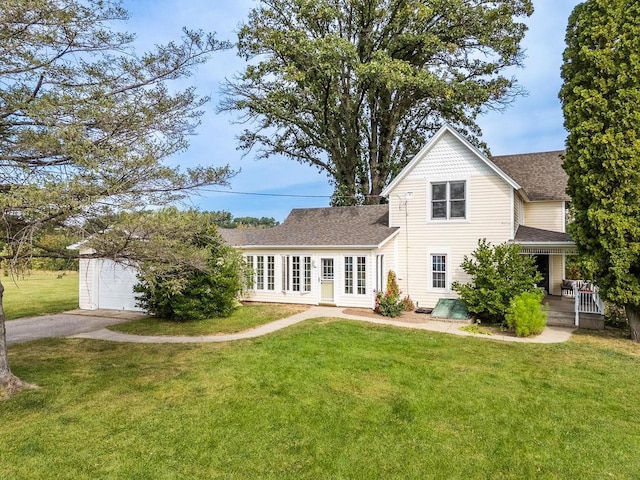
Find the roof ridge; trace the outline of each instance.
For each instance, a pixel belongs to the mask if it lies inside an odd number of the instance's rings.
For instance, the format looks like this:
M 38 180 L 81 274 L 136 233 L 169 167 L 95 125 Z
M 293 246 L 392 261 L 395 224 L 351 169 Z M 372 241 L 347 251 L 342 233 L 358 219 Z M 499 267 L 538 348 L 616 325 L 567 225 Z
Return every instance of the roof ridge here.
M 536 155 L 557 154 L 562 154 L 566 153 L 566 149 L 561 150 L 555 150 L 535 152 L 522 153 L 510 154 L 496 155 L 492 155 L 488 158 L 492 159 L 497 158 L 513 157 L 526 156 Z

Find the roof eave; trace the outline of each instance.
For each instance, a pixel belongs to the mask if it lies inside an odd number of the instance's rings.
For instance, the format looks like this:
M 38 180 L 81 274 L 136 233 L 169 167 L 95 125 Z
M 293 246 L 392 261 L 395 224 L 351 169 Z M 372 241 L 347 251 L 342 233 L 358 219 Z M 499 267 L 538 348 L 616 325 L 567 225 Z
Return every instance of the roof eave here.
M 378 248 L 378 245 L 243 245 L 239 246 L 234 246 L 234 248 L 244 249 L 242 250 L 251 249 L 276 250 L 292 249 L 301 250 L 303 249 L 308 250 L 316 249 L 319 250 L 326 250 L 347 249 L 351 250 L 358 249 L 374 249 Z
M 380 243 L 377 246 L 378 249 L 382 248 L 382 247 L 392 239 L 396 237 L 399 233 L 400 232 L 400 228 L 396 228 L 398 229 L 395 231 Z

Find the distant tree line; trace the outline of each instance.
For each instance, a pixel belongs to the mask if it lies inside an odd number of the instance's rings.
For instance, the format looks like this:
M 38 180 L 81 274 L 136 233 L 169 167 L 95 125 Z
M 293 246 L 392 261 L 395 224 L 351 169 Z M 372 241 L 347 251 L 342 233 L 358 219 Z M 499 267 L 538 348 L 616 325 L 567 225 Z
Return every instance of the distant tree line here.
M 279 225 L 279 222 L 272 217 L 234 217 L 230 212 L 224 211 L 215 211 L 208 214 L 212 216 L 213 223 L 219 227 L 224 228 L 270 228 Z

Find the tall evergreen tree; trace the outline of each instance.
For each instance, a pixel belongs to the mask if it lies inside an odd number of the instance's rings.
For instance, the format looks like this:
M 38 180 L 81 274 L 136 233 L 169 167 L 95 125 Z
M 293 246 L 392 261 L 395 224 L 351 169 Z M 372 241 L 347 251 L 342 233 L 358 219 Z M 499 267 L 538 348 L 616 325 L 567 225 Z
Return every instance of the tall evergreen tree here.
M 189 190 L 206 185 L 224 183 L 231 173 L 227 168 L 196 168 L 182 172 L 164 165 L 162 161 L 174 153 L 185 149 L 207 99 L 199 97 L 192 88 L 171 93 L 167 81 L 185 78 L 214 51 L 226 47 L 211 35 L 185 30 L 183 41 L 170 43 L 138 57 L 132 49 L 133 35 L 116 31 L 114 26 L 128 17 L 118 0 L 3 0 L 0 4 L 0 182 L 1 246 L 10 259 L 18 259 L 31 251 L 30 247 L 41 232 L 95 215 L 105 215 L 151 204 L 156 205 L 180 198 Z M 0 391 L 20 388 L 21 382 L 11 374 L 7 354 L 2 301 L 3 286 L 0 282 Z
M 604 298 L 625 308 L 634 341 L 640 342 L 640 109 L 640 2 L 627 0 L 588 0 L 575 8 L 569 19 L 562 71 L 564 83 L 560 93 L 568 136 L 564 167 L 569 176 L 568 192 L 572 198 L 572 215 L 571 232 L 588 271 L 597 283 Z
M 249 124 L 239 141 L 243 149 L 256 148 L 262 157 L 279 154 L 316 167 L 327 174 L 335 185 L 333 204 L 379 203 L 381 191 L 444 121 L 448 122 L 468 135 L 480 133 L 474 119 L 484 109 L 504 107 L 519 91 L 515 81 L 502 75 L 506 67 L 521 64 L 520 42 L 527 28 L 518 19 L 532 14 L 531 0 L 279 0 L 262 0 L 239 31 L 238 53 L 250 62 L 239 78 L 226 84 L 227 96 L 220 109 L 242 112 Z

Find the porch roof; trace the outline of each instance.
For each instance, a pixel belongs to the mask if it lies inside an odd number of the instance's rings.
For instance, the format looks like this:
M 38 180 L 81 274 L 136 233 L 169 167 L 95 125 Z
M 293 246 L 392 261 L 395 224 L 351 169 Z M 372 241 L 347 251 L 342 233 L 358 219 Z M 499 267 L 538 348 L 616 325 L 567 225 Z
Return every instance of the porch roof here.
M 512 242 L 521 245 L 521 253 L 532 254 L 575 254 L 576 250 L 575 243 L 567 233 L 558 232 L 520 225 Z

